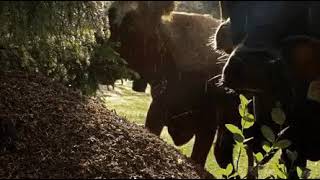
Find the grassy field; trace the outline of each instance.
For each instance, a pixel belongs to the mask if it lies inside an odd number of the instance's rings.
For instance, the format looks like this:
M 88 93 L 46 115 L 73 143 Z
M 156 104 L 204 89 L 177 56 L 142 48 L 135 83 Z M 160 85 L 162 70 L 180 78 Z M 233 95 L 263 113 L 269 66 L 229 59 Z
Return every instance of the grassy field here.
M 132 82 L 126 81 L 122 84 L 117 80 L 115 89 L 111 91 L 106 91 L 106 89 L 102 89 L 100 96 L 104 99 L 106 104 L 110 109 L 114 109 L 118 115 L 125 117 L 129 120 L 140 125 L 144 124 L 145 119 L 151 100 L 150 91 L 149 86 L 146 93 L 140 93 L 132 91 L 131 88 Z M 194 138 L 188 143 L 180 147 L 174 146 L 171 138 L 168 133 L 166 127 L 161 134 L 161 138 L 169 144 L 170 144 L 177 148 L 180 152 L 190 157 L 194 141 Z M 221 175 L 217 172 L 220 168 L 217 164 L 214 158 L 213 153 L 213 149 L 211 148 L 206 164 L 206 169 L 217 177 L 219 178 Z M 259 178 L 264 178 L 271 174 L 274 174 L 271 164 L 276 161 L 279 156 L 279 152 L 263 169 L 259 171 Z M 316 162 L 308 162 L 308 166 L 312 171 L 310 178 L 315 178 L 320 177 L 320 161 Z M 240 174 L 244 175 L 246 171 L 246 160 L 244 155 L 241 159 L 240 164 L 241 169 Z

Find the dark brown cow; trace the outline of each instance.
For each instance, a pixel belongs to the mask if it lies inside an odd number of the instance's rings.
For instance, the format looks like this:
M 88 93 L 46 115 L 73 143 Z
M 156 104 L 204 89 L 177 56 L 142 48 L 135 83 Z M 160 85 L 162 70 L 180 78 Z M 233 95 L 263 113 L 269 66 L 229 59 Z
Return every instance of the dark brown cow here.
M 172 11 L 174 6 L 173 1 L 159 1 L 155 2 L 146 1 L 115 2 L 109 11 L 111 30 L 111 41 L 120 41 L 121 45 L 119 51 L 121 55 L 128 63 L 130 68 L 139 73 L 141 79 L 134 82 L 133 90 L 144 91 L 147 83 L 151 86 L 152 101 L 146 119 L 146 126 L 153 134 L 160 135 L 162 128 L 167 124 L 169 133 L 176 145 L 181 145 L 186 143 L 194 136 L 196 137 L 194 146 L 191 157 L 199 164 L 204 165 L 215 135 L 218 124 L 222 121 L 224 113 L 218 102 L 223 97 L 225 92 L 221 89 L 207 83 L 209 78 L 221 73 L 223 65 L 217 63 L 217 59 L 220 55 L 211 48 L 208 44 L 208 40 L 211 35 L 213 30 L 220 24 L 219 20 L 206 15 L 178 12 Z

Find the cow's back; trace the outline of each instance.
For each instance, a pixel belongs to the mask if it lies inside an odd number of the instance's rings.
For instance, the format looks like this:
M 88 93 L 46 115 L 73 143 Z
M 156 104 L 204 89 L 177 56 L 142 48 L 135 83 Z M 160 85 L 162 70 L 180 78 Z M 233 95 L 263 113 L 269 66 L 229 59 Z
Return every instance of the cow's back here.
M 209 15 L 196 14 L 192 13 L 177 12 L 173 12 L 172 16 L 170 21 L 163 21 L 163 28 L 164 32 L 168 38 L 167 49 L 171 52 L 176 65 L 179 71 L 192 71 L 201 72 L 212 71 L 212 69 L 219 69 L 217 63 L 216 65 L 218 54 L 214 51 L 213 51 L 212 47 L 208 45 L 209 39 L 212 35 L 212 32 L 219 26 L 220 22 L 219 20 L 214 18 Z

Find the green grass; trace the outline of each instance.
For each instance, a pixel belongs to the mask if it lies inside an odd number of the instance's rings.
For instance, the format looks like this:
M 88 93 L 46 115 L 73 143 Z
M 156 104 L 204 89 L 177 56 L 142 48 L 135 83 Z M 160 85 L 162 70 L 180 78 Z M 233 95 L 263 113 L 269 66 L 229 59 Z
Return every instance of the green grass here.
M 102 90 L 100 94 L 105 101 L 106 104 L 109 109 L 114 109 L 118 115 L 125 117 L 130 121 L 136 123 L 140 125 L 144 124 L 145 119 L 151 100 L 150 91 L 150 87 L 148 86 L 146 93 L 139 93 L 131 90 L 132 81 L 124 81 L 124 84 L 122 84 L 117 80 L 115 89 L 111 91 Z M 190 157 L 193 148 L 194 138 L 188 143 L 180 147 L 174 146 L 173 142 L 168 132 L 166 127 L 162 132 L 160 137 L 169 144 L 170 144 L 176 148 L 182 153 Z M 219 178 L 222 174 L 218 174 L 219 167 L 213 155 L 213 148 L 211 148 L 206 164 L 206 169 L 217 177 Z M 261 170 L 259 172 L 259 178 L 265 178 L 269 175 L 274 174 L 274 172 L 271 166 L 272 163 L 277 161 L 279 157 L 280 153 L 277 153 L 275 157 Z M 308 166 L 312 171 L 310 178 L 320 177 L 320 161 L 316 162 L 312 162 L 308 161 Z M 243 155 L 240 162 L 240 173 L 243 177 L 246 171 L 246 165 L 247 161 L 244 155 Z

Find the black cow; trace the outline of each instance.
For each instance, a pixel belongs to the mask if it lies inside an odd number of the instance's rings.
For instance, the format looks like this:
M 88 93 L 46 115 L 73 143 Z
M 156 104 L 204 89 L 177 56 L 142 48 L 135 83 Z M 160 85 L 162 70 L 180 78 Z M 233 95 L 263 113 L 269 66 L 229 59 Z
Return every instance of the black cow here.
M 267 101 L 263 100 L 262 105 L 272 104 L 278 99 L 283 105 L 283 109 L 287 115 L 287 120 L 290 127 L 286 134 L 286 138 L 291 139 L 293 143 L 289 148 L 298 152 L 298 158 L 294 165 L 306 166 L 306 159 L 319 160 L 318 153 L 320 149 L 316 144 L 320 141 L 320 138 L 311 133 L 315 131 L 320 125 L 316 119 L 320 117 L 318 113 L 320 105 L 318 99 L 317 87 L 313 85 L 317 83 L 316 79 L 320 76 L 319 71 L 319 41 L 313 37 L 320 35 L 316 30 L 319 26 L 315 20 L 319 11 L 320 4 L 316 2 L 307 2 L 302 5 L 298 3 L 274 2 L 269 4 L 274 13 L 270 16 L 277 20 L 272 23 L 267 23 L 270 12 L 264 12 L 262 4 L 255 2 L 258 6 L 250 6 L 247 16 L 248 26 L 246 32 L 247 37 L 243 41 L 241 46 L 234 50 L 227 62 L 223 72 L 222 80 L 224 85 L 234 89 L 239 92 L 248 92 L 264 97 L 268 97 Z M 270 107 L 260 112 L 267 114 L 263 119 L 257 119 L 264 123 L 270 123 L 272 119 L 268 118 L 271 111 Z M 283 153 L 282 158 L 285 162 L 288 169 L 290 169 L 291 165 L 285 153 Z M 297 178 L 297 173 L 294 171 L 289 173 L 289 178 Z M 280 12 L 276 3 L 285 3 Z M 231 16 L 231 27 L 238 17 L 233 19 Z M 282 43 L 282 38 L 291 37 Z M 255 16 L 254 12 L 259 12 L 259 16 Z

